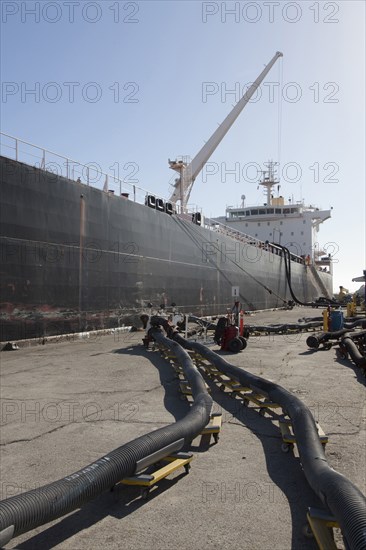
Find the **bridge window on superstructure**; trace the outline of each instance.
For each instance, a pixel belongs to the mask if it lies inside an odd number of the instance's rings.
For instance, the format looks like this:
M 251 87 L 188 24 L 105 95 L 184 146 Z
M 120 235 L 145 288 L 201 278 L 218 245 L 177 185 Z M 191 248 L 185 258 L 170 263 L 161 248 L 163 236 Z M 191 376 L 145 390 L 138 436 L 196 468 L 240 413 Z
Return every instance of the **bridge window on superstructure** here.
M 251 215 L 258 215 L 258 210 L 251 210 L 250 213 L 251 211 Z
M 268 208 L 267 211 L 268 214 L 273 214 L 274 213 L 274 209 L 272 208 Z
M 291 208 L 291 213 L 297 213 L 298 212 L 298 208 Z
M 276 214 L 281 214 L 282 212 L 281 208 L 276 208 L 275 211 Z
M 283 211 L 284 214 L 289 214 L 290 213 L 290 209 L 288 208 L 284 208 Z
M 262 209 L 260 209 L 259 212 L 260 215 L 266 214 L 266 210 Z

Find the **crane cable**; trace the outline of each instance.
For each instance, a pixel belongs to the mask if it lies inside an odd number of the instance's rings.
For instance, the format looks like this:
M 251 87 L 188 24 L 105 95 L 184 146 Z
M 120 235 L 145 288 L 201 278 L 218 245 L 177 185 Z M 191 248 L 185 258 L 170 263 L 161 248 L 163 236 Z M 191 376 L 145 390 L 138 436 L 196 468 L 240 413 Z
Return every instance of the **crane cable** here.
M 283 58 L 279 59 L 278 72 L 279 85 L 278 108 L 278 122 L 277 133 L 278 147 L 277 160 L 280 174 L 281 167 L 281 163 L 282 141 L 282 113 L 283 99 L 282 95 L 283 85 Z

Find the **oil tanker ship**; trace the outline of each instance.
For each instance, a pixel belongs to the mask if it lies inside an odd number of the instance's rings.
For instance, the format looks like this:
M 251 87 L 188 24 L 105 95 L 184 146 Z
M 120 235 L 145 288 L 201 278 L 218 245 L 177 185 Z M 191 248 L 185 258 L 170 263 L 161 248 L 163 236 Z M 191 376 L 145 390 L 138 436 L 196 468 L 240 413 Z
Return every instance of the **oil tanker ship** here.
M 241 207 L 228 209 L 225 218 L 209 219 L 200 211 L 190 211 L 188 201 L 194 180 L 281 53 L 277 52 L 258 78 L 191 162 L 186 159 L 170 161 L 170 167 L 179 173 L 171 198 L 166 200 L 103 174 L 105 180 L 103 189 L 94 188 L 90 168 L 5 134 L 1 134 L 2 154 L 0 158 L 1 180 L 1 304 L 1 341 L 32 338 L 133 324 L 151 303 L 155 306 L 177 304 L 180 311 L 201 316 L 223 313 L 238 299 L 244 310 L 256 310 L 283 306 L 291 297 L 290 287 L 299 300 L 309 302 L 320 296 L 332 297 L 332 259 L 314 253 L 314 232 L 331 213 L 301 204 L 286 205 L 282 197 L 273 198 L 271 191 L 276 182 L 272 163 L 264 173 L 262 183 L 267 189 L 267 202 L 261 207 Z M 291 281 L 288 280 L 281 242 L 291 250 Z M 35 154 L 40 160 L 34 165 Z M 112 181 L 115 190 L 109 189 Z

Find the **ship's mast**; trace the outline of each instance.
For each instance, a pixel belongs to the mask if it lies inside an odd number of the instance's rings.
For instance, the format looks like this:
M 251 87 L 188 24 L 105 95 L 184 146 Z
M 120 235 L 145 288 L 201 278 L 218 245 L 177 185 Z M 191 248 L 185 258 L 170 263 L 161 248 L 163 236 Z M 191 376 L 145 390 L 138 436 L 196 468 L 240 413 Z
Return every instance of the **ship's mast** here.
M 240 114 L 279 57 L 283 55 L 281 52 L 277 52 L 258 77 L 224 120 L 190 163 L 183 161 L 169 161 L 170 168 L 178 172 L 180 177 L 175 181 L 174 190 L 169 200 L 174 204 L 179 200 L 183 211 L 186 209 L 192 187 L 197 176 Z
M 275 179 L 276 175 L 275 166 L 278 166 L 278 163 L 271 161 L 265 164 L 267 170 L 262 170 L 262 180 L 258 183 L 266 188 L 266 193 L 267 199 L 266 203 L 269 207 L 272 203 L 272 187 L 277 184 L 279 184 L 279 180 Z

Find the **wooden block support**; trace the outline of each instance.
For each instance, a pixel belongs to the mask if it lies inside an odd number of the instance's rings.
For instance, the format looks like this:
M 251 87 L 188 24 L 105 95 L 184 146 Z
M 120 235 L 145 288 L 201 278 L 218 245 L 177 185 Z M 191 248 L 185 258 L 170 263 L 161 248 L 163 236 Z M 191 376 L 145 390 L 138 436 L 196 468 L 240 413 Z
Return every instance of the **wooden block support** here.
M 213 367 L 210 365 L 202 365 L 202 367 L 205 371 L 206 375 L 213 380 L 218 379 L 223 374 L 217 368 Z
M 192 391 L 191 387 L 186 379 L 182 379 L 184 380 L 180 380 L 179 385 L 181 393 L 185 395 L 192 395 Z M 211 390 L 205 382 L 205 386 L 208 393 L 210 393 Z
M 252 392 L 245 392 L 240 394 L 243 399 L 244 405 L 249 405 L 250 402 L 255 403 L 253 404 L 261 410 L 281 408 L 281 405 L 273 402 L 266 397 L 258 393 Z
M 215 413 L 211 414 L 210 420 L 206 427 L 201 431 L 201 435 L 206 435 L 208 434 L 213 436 L 215 443 L 217 443 L 219 438 L 220 430 L 221 432 L 222 420 L 222 413 Z
M 284 452 L 288 452 L 296 443 L 296 438 L 293 432 L 293 427 L 292 429 L 291 421 L 285 420 L 279 420 L 279 426 L 283 442 L 282 447 L 281 447 Z M 324 448 L 328 441 L 328 436 L 324 432 L 318 422 L 316 422 L 319 438 Z
M 161 480 L 180 468 L 184 467 L 186 472 L 189 473 L 190 466 L 193 456 L 191 453 L 178 452 L 163 458 L 160 462 L 168 462 L 165 466 L 157 468 L 150 473 L 143 473 L 122 479 L 120 483 L 124 485 L 135 486 L 140 486 L 142 489 L 141 495 L 144 499 L 148 498 L 148 494 L 151 487 L 152 487 Z
M 312 532 L 320 550 L 337 550 L 337 546 L 335 543 L 332 531 L 332 527 L 339 527 L 339 525 L 331 515 L 323 510 L 315 508 L 309 508 L 307 514 L 307 518 Z
M 225 375 L 219 374 L 221 375 L 217 376 L 217 381 L 221 383 L 220 389 L 225 392 L 226 388 L 230 393 L 234 394 L 235 393 L 239 393 L 245 391 L 249 391 L 249 388 L 246 387 L 241 385 L 238 381 L 229 377 Z

